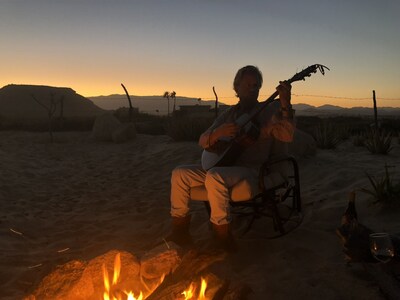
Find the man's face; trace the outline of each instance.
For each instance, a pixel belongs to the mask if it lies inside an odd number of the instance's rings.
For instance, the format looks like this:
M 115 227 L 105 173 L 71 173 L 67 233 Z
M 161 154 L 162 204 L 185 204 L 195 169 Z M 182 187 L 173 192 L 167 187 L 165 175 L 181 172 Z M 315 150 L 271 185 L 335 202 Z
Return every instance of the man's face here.
M 258 80 L 256 75 L 251 73 L 246 73 L 242 78 L 242 79 L 237 87 L 237 91 L 236 91 L 238 96 L 241 101 L 252 102 L 253 102 L 258 99 L 260 84 Z

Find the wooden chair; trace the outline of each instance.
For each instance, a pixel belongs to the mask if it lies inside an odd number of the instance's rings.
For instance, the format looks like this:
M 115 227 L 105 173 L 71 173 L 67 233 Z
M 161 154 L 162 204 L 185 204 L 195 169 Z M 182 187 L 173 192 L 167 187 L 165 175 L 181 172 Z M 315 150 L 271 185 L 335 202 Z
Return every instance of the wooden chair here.
M 259 170 L 258 186 L 246 180 L 242 180 L 232 187 L 230 191 L 231 199 L 230 203 L 232 216 L 245 217 L 249 219 L 246 227 L 243 231 L 245 235 L 252 227 L 254 222 L 263 217 L 268 217 L 272 222 L 273 230 L 266 228 L 263 229 L 266 238 L 275 238 L 286 234 L 298 227 L 302 221 L 299 170 L 296 158 L 282 153 L 287 153 L 287 144 L 276 141 L 272 148 L 270 159 L 263 163 Z M 191 200 L 204 201 L 208 214 L 210 215 L 210 207 L 207 197 L 207 192 L 204 186 L 194 187 L 190 190 Z

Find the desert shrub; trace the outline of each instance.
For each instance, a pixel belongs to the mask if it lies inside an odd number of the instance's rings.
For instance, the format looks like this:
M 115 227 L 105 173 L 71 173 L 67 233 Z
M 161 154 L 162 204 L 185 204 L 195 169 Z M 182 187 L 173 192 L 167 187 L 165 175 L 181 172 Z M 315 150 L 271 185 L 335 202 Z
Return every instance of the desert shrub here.
M 166 125 L 165 121 L 161 120 L 149 120 L 151 121 L 147 121 L 135 122 L 135 126 L 137 133 L 143 134 L 154 135 L 165 135 L 166 133 Z
M 369 129 L 371 130 L 367 131 L 365 142 L 365 147 L 373 154 L 387 154 L 391 151 L 392 147 L 391 143 L 392 141 L 392 137 L 390 132 L 388 133 L 382 130 L 376 129 Z
M 331 123 L 327 122 L 321 122 L 315 129 L 313 136 L 316 142 L 318 147 L 322 149 L 334 149 L 341 141 L 342 143 L 342 135 L 341 131 L 336 129 Z
M 357 147 L 361 147 L 365 146 L 365 139 L 366 139 L 364 134 L 360 133 L 361 134 L 358 134 L 354 136 L 353 137 L 352 142 L 353 140 L 353 145 Z
M 158 135 L 162 135 L 166 134 L 166 125 L 168 118 L 167 116 L 163 116 L 153 115 L 145 113 L 140 112 L 136 109 L 135 109 L 132 116 L 137 132 L 141 134 Z M 129 108 L 123 107 L 118 109 L 114 112 L 114 116 L 122 123 L 126 123 L 129 122 Z
M 321 123 L 321 118 L 320 118 L 316 116 L 296 116 L 296 127 L 301 130 L 311 135 L 313 135 L 315 126 L 316 126 Z
M 398 144 L 400 144 L 400 132 L 396 131 L 394 135 L 393 133 L 393 137 L 397 139 Z
M 167 123 L 166 130 L 167 134 L 176 141 L 197 141 L 202 133 L 208 128 L 210 127 L 214 119 L 210 117 L 184 117 L 180 118 L 171 118 Z
M 342 141 L 347 140 L 351 137 L 352 131 L 352 129 L 350 125 L 348 124 L 342 124 L 338 126 L 337 127 L 337 132 L 338 136 Z
M 381 178 L 377 178 L 366 173 L 366 175 L 371 185 L 371 189 L 362 188 L 361 191 L 366 193 L 372 196 L 374 200 L 374 203 L 381 203 L 385 204 L 390 203 L 394 203 L 400 204 L 400 182 L 393 183 L 392 175 L 389 171 L 389 166 L 385 163 L 385 173 Z

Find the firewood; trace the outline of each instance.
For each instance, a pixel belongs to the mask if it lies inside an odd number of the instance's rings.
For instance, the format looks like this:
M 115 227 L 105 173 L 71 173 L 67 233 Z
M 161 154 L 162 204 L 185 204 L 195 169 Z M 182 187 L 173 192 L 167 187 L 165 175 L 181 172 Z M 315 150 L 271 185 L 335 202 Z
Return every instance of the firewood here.
M 215 263 L 224 259 L 226 254 L 222 252 L 210 253 L 200 253 L 194 250 L 192 250 L 184 255 L 180 264 L 173 272 L 167 275 L 161 285 L 160 284 L 146 300 L 176 299 L 178 298 L 168 298 L 171 296 L 178 296 L 186 289 L 187 289 L 191 282 L 197 282 L 202 279 L 200 275 L 207 276 L 212 276 L 211 273 L 206 274 L 205 270 Z

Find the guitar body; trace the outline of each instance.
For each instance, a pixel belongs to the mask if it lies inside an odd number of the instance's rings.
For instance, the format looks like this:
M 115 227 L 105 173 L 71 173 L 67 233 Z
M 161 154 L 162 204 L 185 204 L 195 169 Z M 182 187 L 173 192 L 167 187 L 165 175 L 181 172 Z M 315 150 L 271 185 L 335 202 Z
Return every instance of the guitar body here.
M 258 139 L 260 132 L 259 125 L 252 122 L 248 122 L 249 116 L 250 115 L 244 114 L 236 121 L 237 125 L 241 126 L 240 125 L 246 122 L 248 124 L 244 127 L 242 127 L 242 132 L 235 138 L 222 138 L 214 145 L 209 149 L 203 151 L 201 160 L 203 169 L 208 170 L 213 167 L 218 166 L 232 166 L 243 151 L 247 145 L 254 143 Z
M 238 157 L 243 150 L 243 146 L 235 140 L 230 141 L 232 142 L 221 142 L 216 143 L 219 144 L 215 149 L 203 150 L 201 160 L 202 168 L 207 171 L 213 167 L 220 166 L 232 166 L 235 162 Z

